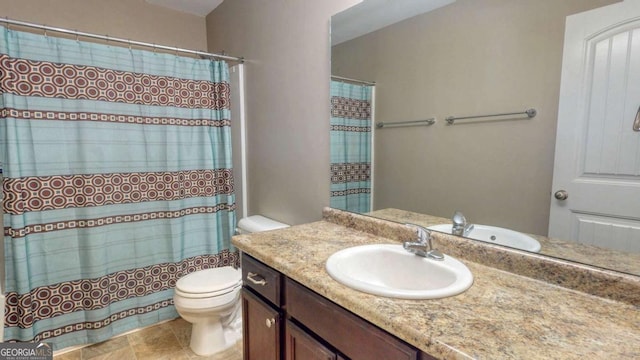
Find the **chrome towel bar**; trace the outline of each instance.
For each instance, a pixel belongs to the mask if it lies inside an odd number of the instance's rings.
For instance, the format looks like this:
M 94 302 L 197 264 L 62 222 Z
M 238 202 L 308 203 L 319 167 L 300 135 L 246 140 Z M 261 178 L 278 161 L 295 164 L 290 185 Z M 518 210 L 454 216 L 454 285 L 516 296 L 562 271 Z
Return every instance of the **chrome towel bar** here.
M 533 107 L 522 112 L 503 113 L 486 115 L 480 115 L 470 116 L 458 117 L 450 116 L 444 119 L 449 125 L 453 125 L 456 120 L 472 119 L 481 118 L 494 117 L 514 115 L 527 115 L 528 118 L 532 118 L 536 116 L 537 112 Z
M 428 118 L 430 119 L 420 120 L 407 121 L 397 122 L 390 122 L 386 123 L 382 122 L 378 122 L 376 125 L 377 128 L 390 127 L 413 125 L 425 125 L 427 126 L 432 125 L 436 123 L 436 119 L 434 118 Z

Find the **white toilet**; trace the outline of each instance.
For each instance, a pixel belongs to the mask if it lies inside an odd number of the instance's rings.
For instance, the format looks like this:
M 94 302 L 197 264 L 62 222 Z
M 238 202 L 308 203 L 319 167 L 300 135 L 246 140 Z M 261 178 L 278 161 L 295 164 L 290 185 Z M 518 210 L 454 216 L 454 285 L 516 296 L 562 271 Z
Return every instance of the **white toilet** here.
M 176 283 L 174 295 L 174 304 L 179 315 L 185 320 L 193 324 L 190 345 L 193 352 L 199 355 L 211 355 L 225 350 L 241 339 L 242 333 L 240 290 L 242 285 L 241 270 L 228 266 L 197 271 L 180 278 Z M 248 233 L 272 230 L 288 227 L 287 225 L 259 215 L 255 215 L 239 220 L 237 233 Z

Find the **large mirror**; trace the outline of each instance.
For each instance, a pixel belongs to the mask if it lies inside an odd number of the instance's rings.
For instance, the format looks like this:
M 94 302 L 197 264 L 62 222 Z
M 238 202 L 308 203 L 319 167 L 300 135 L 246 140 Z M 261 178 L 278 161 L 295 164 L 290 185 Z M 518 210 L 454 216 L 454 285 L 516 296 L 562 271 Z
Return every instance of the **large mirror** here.
M 548 239 L 550 208 L 554 200 L 552 185 L 566 16 L 613 4 L 618 0 L 438 0 L 407 1 L 408 6 L 395 1 L 365 0 L 360 4 L 332 17 L 332 74 L 337 82 L 355 83 L 344 78 L 376 83 L 371 94 L 373 118 L 372 129 L 372 196 L 361 212 L 399 222 L 419 221 L 422 215 L 423 224 L 450 223 L 455 210 L 462 211 L 469 223 L 490 225 L 535 236 L 542 244 L 539 253 L 629 273 L 640 275 L 640 253 L 634 250 L 615 249 L 561 239 Z M 373 30 L 366 14 L 367 5 L 372 5 L 372 17 L 386 14 L 397 15 L 397 21 L 381 20 L 379 29 Z M 451 125 L 446 122 L 446 117 L 508 113 L 522 114 L 458 121 Z M 385 126 L 399 122 L 425 120 L 435 118 L 435 124 L 418 123 L 413 126 Z M 410 16 L 397 13 L 413 4 L 426 4 Z M 537 112 L 530 118 L 524 111 L 533 108 Z M 631 247 L 637 249 L 640 240 L 638 236 Z M 379 122 L 386 124 L 382 129 L 374 127 Z

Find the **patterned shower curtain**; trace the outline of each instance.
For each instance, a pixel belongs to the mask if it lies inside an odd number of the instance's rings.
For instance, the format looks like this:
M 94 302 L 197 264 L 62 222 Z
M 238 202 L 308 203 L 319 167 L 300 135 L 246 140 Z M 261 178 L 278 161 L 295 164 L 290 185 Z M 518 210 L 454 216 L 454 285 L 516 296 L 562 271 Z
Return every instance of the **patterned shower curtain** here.
M 371 102 L 371 86 L 356 85 L 337 81 L 331 81 L 331 119 L 330 138 L 331 184 L 330 207 L 355 212 L 367 212 L 371 211 Z
M 75 344 L 99 342 L 126 331 L 177 317 L 172 300 L 174 284 L 179 277 L 199 269 L 238 264 L 237 253 L 229 247 L 235 223 L 235 204 L 231 160 L 228 68 L 225 63 L 44 36 L 0 28 L 0 160 L 4 168 L 4 241 L 6 274 L 5 341 L 44 341 L 59 349 Z

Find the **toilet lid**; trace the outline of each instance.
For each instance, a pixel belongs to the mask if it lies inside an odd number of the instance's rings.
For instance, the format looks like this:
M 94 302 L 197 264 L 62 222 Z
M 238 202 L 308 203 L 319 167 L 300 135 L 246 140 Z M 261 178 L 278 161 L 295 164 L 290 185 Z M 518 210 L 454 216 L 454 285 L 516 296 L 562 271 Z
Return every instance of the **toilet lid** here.
M 176 282 L 176 289 L 177 289 L 184 293 L 197 294 L 216 292 L 234 287 L 241 283 L 241 271 L 229 266 L 221 267 L 196 271 L 181 278 Z

